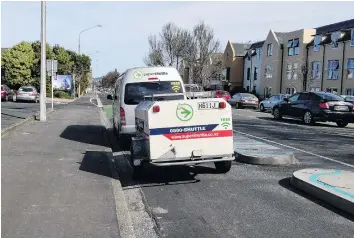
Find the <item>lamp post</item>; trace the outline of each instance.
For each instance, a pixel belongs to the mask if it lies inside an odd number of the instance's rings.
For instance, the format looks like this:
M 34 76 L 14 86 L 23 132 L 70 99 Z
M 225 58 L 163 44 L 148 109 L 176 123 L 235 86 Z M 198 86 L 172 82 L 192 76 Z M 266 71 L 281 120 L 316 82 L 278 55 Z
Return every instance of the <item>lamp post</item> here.
M 41 51 L 40 80 L 40 121 L 46 121 L 46 1 L 42 1 L 41 4 Z
M 81 42 L 81 35 L 82 33 L 95 28 L 98 27 L 102 27 L 102 25 L 98 24 L 100 25 L 96 25 L 86 29 L 82 30 L 79 34 L 79 38 L 78 51 L 79 55 L 81 51 L 80 52 Z

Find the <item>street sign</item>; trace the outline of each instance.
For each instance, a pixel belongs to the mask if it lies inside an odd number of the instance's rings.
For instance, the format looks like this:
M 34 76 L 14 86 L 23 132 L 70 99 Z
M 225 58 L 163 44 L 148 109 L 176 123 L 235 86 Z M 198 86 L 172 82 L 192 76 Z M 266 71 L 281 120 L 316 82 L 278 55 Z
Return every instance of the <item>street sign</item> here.
M 52 75 L 52 70 L 54 74 L 55 73 L 56 73 L 58 69 L 58 61 L 56 60 L 47 60 L 46 63 L 46 69 L 49 77 L 50 76 Z

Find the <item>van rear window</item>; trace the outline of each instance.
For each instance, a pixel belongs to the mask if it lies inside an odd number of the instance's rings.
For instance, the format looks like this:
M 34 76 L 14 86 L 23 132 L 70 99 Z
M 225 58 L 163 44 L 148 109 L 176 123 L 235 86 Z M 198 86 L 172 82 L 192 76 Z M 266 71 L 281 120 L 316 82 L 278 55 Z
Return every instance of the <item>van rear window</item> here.
M 149 96 L 153 94 L 164 94 L 179 93 L 183 93 L 182 85 L 180 81 L 157 81 L 153 82 L 145 82 L 129 83 L 125 85 L 124 103 L 128 105 L 136 105 L 143 101 L 145 96 Z M 155 97 L 154 100 L 179 100 L 184 99 L 184 95 L 177 95 L 175 96 L 165 96 Z M 149 100 L 147 97 L 145 100 Z

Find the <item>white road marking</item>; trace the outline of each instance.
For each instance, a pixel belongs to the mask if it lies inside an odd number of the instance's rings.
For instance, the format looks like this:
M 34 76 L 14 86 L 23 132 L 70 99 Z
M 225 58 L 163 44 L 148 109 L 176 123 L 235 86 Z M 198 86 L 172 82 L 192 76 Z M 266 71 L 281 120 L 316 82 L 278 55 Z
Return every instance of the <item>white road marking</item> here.
M 343 162 L 337 160 L 324 156 L 310 152 L 290 146 L 280 143 L 267 139 L 256 136 L 246 133 L 240 131 L 232 130 L 237 133 L 238 133 L 254 138 L 271 143 L 275 144 L 291 149 L 304 153 L 327 160 L 341 164 L 349 167 L 354 168 L 354 165 L 353 165 Z

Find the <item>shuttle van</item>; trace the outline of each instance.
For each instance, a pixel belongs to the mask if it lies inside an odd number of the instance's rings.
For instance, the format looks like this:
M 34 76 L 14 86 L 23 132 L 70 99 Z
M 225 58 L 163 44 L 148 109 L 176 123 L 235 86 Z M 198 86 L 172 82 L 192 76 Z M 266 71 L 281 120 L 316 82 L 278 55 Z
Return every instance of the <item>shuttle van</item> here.
M 170 67 L 140 67 L 129 69 L 119 77 L 116 83 L 113 98 L 113 121 L 114 129 L 118 136 L 125 141 L 129 139 L 129 137 L 135 134 L 135 107 L 142 101 L 147 100 L 151 100 L 153 94 L 169 94 L 155 97 L 154 100 L 177 100 L 186 99 L 184 85 L 181 77 L 176 68 Z

